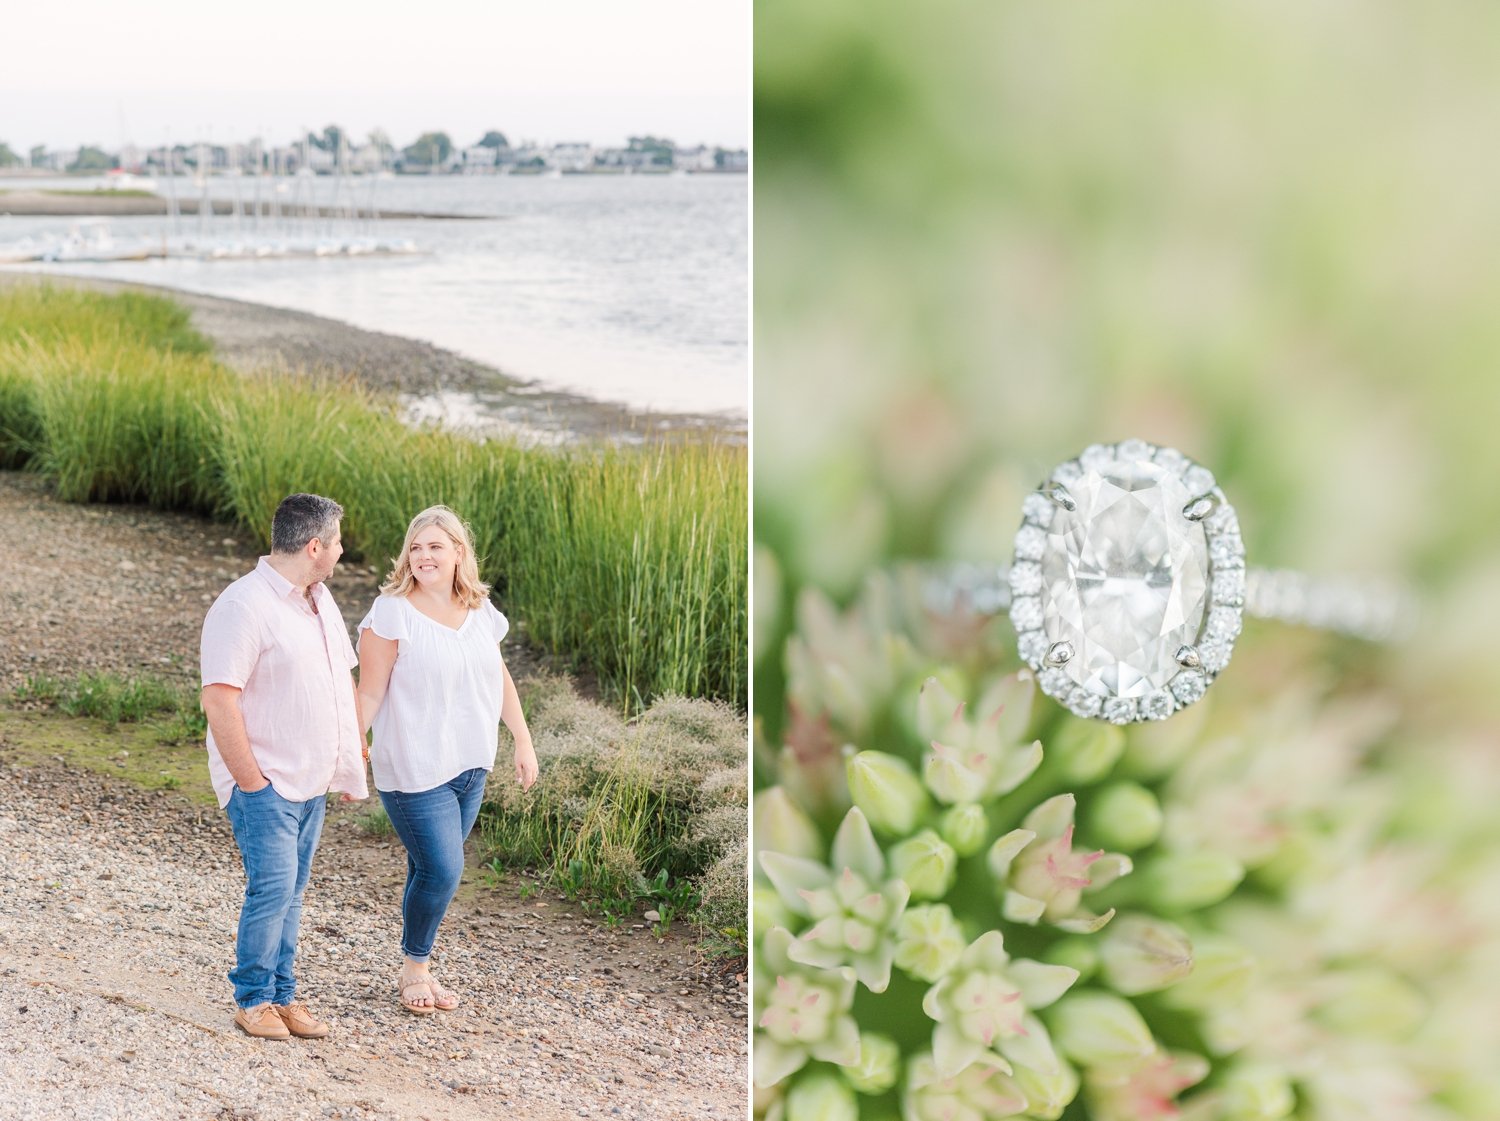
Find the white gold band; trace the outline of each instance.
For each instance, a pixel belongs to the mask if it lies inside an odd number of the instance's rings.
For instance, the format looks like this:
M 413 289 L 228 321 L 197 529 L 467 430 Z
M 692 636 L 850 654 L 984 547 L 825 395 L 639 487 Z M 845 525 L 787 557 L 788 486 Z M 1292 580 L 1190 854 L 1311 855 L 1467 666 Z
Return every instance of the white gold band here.
M 1255 617 L 1324 630 L 1341 635 L 1374 642 L 1397 640 L 1413 632 L 1416 614 L 1415 599 L 1409 592 L 1387 582 L 1370 579 L 1316 577 L 1290 570 L 1251 568 L 1246 571 L 1245 614 Z M 966 611 L 987 615 L 1008 611 L 1011 602 L 1010 565 L 1001 564 L 950 563 L 923 566 L 924 597 L 929 608 L 942 614 Z

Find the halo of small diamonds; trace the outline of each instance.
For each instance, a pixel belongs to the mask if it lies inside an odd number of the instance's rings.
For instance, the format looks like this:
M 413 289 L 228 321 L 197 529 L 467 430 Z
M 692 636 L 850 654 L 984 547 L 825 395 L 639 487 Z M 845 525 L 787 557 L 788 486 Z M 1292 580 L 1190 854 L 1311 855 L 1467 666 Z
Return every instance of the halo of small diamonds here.
M 1034 492 L 1025 496 L 1010 574 L 1011 617 L 1018 634 L 1018 653 L 1034 669 L 1041 690 L 1078 716 L 1121 724 L 1162 720 L 1200 699 L 1229 661 L 1242 626 L 1246 589 L 1244 548 L 1236 515 L 1211 472 L 1175 449 L 1155 446 L 1138 439 L 1091 446 L 1076 457 L 1057 466 Z M 1130 695 L 1118 695 L 1095 683 L 1092 687 L 1065 665 L 1048 664 L 1048 654 L 1061 637 L 1056 627 L 1048 627 L 1046 557 L 1058 546 L 1057 526 L 1069 527 L 1073 501 L 1068 488 L 1088 485 L 1089 478 L 1110 470 L 1127 473 L 1132 469 L 1172 488 L 1167 494 L 1189 496 L 1179 515 L 1196 526 L 1173 526 L 1174 532 L 1191 535 L 1202 529 L 1203 544 L 1193 546 L 1206 556 L 1207 586 L 1203 596 L 1202 615 L 1190 642 L 1185 641 L 1170 678 L 1158 668 L 1155 678 L 1132 681 Z

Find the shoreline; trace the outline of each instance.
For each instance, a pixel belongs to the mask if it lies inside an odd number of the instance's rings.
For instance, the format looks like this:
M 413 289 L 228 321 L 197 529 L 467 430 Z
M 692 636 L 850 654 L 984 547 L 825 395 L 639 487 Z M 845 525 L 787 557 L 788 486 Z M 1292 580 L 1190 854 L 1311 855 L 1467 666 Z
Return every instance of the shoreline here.
M 158 285 L 58 273 L 0 269 L 0 287 L 23 284 L 75 287 L 104 292 L 134 291 L 171 299 L 189 309 L 193 327 L 210 340 L 220 361 L 240 374 L 305 370 L 311 373 L 351 376 L 362 385 L 399 396 L 411 422 L 434 420 L 456 429 L 553 445 L 597 438 L 631 444 L 662 436 L 704 437 L 734 446 L 747 444 L 748 421 L 720 414 L 656 412 L 553 389 L 505 374 L 500 370 L 428 342 L 366 329 L 311 313 Z M 438 408 L 414 412 L 412 397 L 436 402 Z
M 10 189 L 0 188 L 0 214 L 22 217 L 140 217 L 167 216 L 170 211 L 170 200 L 164 197 L 121 194 L 106 191 L 84 194 L 62 194 L 39 190 Z M 492 220 L 500 216 L 390 210 L 380 210 L 373 217 L 377 220 L 421 220 L 448 221 Z M 214 215 L 227 216 L 236 213 L 236 201 L 214 197 L 209 200 L 209 209 Z M 178 211 L 183 215 L 198 216 L 200 198 L 185 198 L 177 200 Z M 344 212 L 334 208 L 320 206 L 298 210 L 315 209 L 318 218 L 340 218 Z M 255 217 L 257 203 L 249 199 L 238 204 L 241 214 Z M 271 202 L 258 203 L 260 216 L 272 216 Z

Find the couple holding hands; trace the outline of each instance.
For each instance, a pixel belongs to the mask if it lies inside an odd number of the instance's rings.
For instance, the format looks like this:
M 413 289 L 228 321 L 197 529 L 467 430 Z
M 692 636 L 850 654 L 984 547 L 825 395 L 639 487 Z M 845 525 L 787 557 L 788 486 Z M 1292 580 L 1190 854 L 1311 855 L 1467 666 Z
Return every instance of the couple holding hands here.
M 428 963 L 437 929 L 460 882 L 464 842 L 475 821 L 497 750 L 499 721 L 513 733 L 515 778 L 526 789 L 537 780 L 536 758 L 516 690 L 498 649 L 509 627 L 480 580 L 468 527 L 446 506 L 433 506 L 413 518 L 393 570 L 361 624 L 357 658 L 337 606 L 323 584 L 341 556 L 341 505 L 318 495 L 298 494 L 284 499 L 273 516 L 271 553 L 218 597 L 205 618 L 201 647 L 202 691 L 211 779 L 242 856 L 247 882 L 239 921 L 233 982 L 237 1027 L 257 1039 L 320 1038 L 329 1031 L 296 996 L 294 963 L 301 905 L 330 790 L 354 799 L 367 797 L 365 760 L 371 765 L 378 794 L 408 854 L 403 904 L 399 1000 L 407 1011 L 423 1015 L 455 1008 L 460 998 L 431 977 Z M 363 749 L 373 724 L 373 747 Z

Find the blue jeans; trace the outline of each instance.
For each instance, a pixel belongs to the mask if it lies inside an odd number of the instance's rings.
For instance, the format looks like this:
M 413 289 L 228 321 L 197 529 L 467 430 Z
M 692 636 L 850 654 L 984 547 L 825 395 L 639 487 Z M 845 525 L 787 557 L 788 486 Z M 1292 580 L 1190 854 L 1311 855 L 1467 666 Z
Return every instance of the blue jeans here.
M 284 1006 L 295 1000 L 296 982 L 293 969 L 303 896 L 325 815 L 325 799 L 321 796 L 302 802 L 287 801 L 269 785 L 248 795 L 235 787 L 226 810 L 243 861 L 247 882 L 238 928 L 235 967 L 228 975 L 233 985 L 236 1004 L 247 1009 L 268 1001 Z
M 437 929 L 460 883 L 464 865 L 463 844 L 475 822 L 482 801 L 487 771 L 476 767 L 435 788 L 419 792 L 378 791 L 380 799 L 408 854 L 408 874 L 402 901 L 403 932 L 402 953 L 414 962 L 426 962 L 430 957 Z

